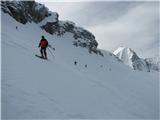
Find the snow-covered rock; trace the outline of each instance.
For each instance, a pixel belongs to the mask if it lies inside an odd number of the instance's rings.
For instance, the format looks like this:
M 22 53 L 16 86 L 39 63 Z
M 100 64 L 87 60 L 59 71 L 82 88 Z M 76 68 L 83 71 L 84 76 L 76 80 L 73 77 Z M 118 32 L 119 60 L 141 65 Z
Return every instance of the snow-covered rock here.
M 72 44 L 78 47 L 79 46 L 83 47 L 88 49 L 89 53 L 93 53 L 92 52 L 100 55 L 103 56 L 103 53 L 99 50 L 97 49 L 98 43 L 95 39 L 95 37 L 92 33 L 85 29 L 80 27 L 77 27 L 75 23 L 70 21 L 59 21 L 58 18 L 59 17 L 58 13 L 49 11 L 43 4 L 38 3 L 34 1 L 3 1 L 1 2 L 2 10 L 6 13 L 7 13 L 19 22 L 25 24 L 28 22 L 33 22 L 38 23 L 39 26 L 44 30 L 49 33 L 53 35 L 54 34 L 60 36 L 61 36 L 68 32 L 71 33 L 72 33 L 74 39 L 72 42 Z
M 147 59 L 140 58 L 131 48 L 123 47 L 119 47 L 118 49 L 114 51 L 114 55 L 115 55 L 125 64 L 129 66 L 135 70 L 145 71 L 149 71 L 148 72 L 152 70 L 157 71 L 159 71 L 160 70 L 159 63 L 160 63 L 159 59 L 156 59 L 156 62 L 155 60 L 150 58 L 149 60 L 149 58 Z
M 99 50 L 97 49 L 98 43 L 95 39 L 95 37 L 92 33 L 87 30 L 84 29 L 80 27 L 77 27 L 75 23 L 68 21 L 60 21 L 56 22 L 48 22 L 40 27 L 45 30 L 47 32 L 53 35 L 54 34 L 59 35 L 57 36 L 62 36 L 66 33 L 68 32 L 71 33 L 74 39 L 73 41 L 73 45 L 78 46 L 76 47 L 80 46 L 88 49 L 90 53 L 94 52 L 95 53 L 103 56 L 103 53 Z
M 159 71 L 160 73 L 160 57 L 155 57 L 153 58 L 146 58 L 144 59 L 148 66 L 150 70 L 152 70 Z
M 40 22 L 45 18 L 50 16 L 52 19 L 52 21 L 57 21 L 58 19 L 58 14 L 55 12 L 51 12 L 42 4 L 38 3 L 34 1 L 1 1 L 2 10 L 6 13 L 7 13 L 19 22 L 23 24 L 26 24 L 28 22 L 33 22 L 38 23 Z

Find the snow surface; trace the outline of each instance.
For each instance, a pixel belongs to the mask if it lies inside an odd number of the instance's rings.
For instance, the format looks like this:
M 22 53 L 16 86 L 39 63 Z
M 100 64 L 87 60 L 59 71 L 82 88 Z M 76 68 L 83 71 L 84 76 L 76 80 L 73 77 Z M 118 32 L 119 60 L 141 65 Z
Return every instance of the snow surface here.
M 104 53 L 104 57 L 94 54 L 89 54 L 88 50 L 80 47 L 76 47 L 72 45 L 73 35 L 69 33 L 64 34 L 62 37 L 53 36 L 40 29 L 39 25 L 32 23 L 27 23 L 25 26 L 17 22 L 8 15 L 2 12 L 2 29 L 1 33 L 2 37 L 2 108 L 2 119 L 38 119 L 69 118 L 108 119 L 127 119 L 131 118 L 140 119 L 158 119 L 159 115 L 159 93 L 158 88 L 159 86 L 158 73 L 150 73 L 134 71 L 119 61 L 107 51 Z M 48 39 L 48 42 L 57 49 L 53 51 L 54 57 L 47 50 L 49 59 L 48 61 L 37 58 L 34 54 L 39 54 L 38 44 L 42 34 Z M 75 60 L 77 60 L 77 66 L 73 65 Z M 87 69 L 83 66 L 87 64 Z M 15 29 L 17 25 L 19 29 Z

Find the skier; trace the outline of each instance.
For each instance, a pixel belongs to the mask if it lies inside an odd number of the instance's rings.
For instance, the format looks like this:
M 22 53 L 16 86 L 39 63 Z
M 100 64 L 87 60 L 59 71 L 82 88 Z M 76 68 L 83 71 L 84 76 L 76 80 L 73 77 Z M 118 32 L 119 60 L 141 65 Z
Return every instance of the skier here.
M 41 47 L 40 51 L 41 53 L 42 58 L 47 59 L 47 56 L 46 49 L 48 46 L 48 42 L 43 35 L 41 41 L 40 39 L 39 47 Z

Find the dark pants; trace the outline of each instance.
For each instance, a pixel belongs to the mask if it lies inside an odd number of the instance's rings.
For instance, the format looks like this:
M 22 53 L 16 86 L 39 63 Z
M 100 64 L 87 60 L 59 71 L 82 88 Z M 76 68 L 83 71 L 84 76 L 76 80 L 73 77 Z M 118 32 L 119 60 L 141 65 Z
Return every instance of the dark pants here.
M 47 59 L 46 47 L 41 47 L 40 51 L 42 56 L 42 57 Z

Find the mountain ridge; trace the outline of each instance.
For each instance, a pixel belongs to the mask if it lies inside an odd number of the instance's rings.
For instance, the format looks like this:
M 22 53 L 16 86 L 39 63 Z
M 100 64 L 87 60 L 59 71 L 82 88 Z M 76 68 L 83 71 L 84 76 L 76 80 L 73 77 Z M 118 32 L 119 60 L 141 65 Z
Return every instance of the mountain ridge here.
M 144 71 L 150 72 L 151 71 L 158 71 L 159 73 L 160 69 L 160 60 L 157 56 L 157 58 L 144 58 L 146 59 L 141 58 L 137 55 L 135 51 L 134 52 L 131 48 L 123 47 L 119 47 L 118 49 L 113 52 L 113 54 L 117 56 L 124 64 L 130 67 L 135 70 Z

